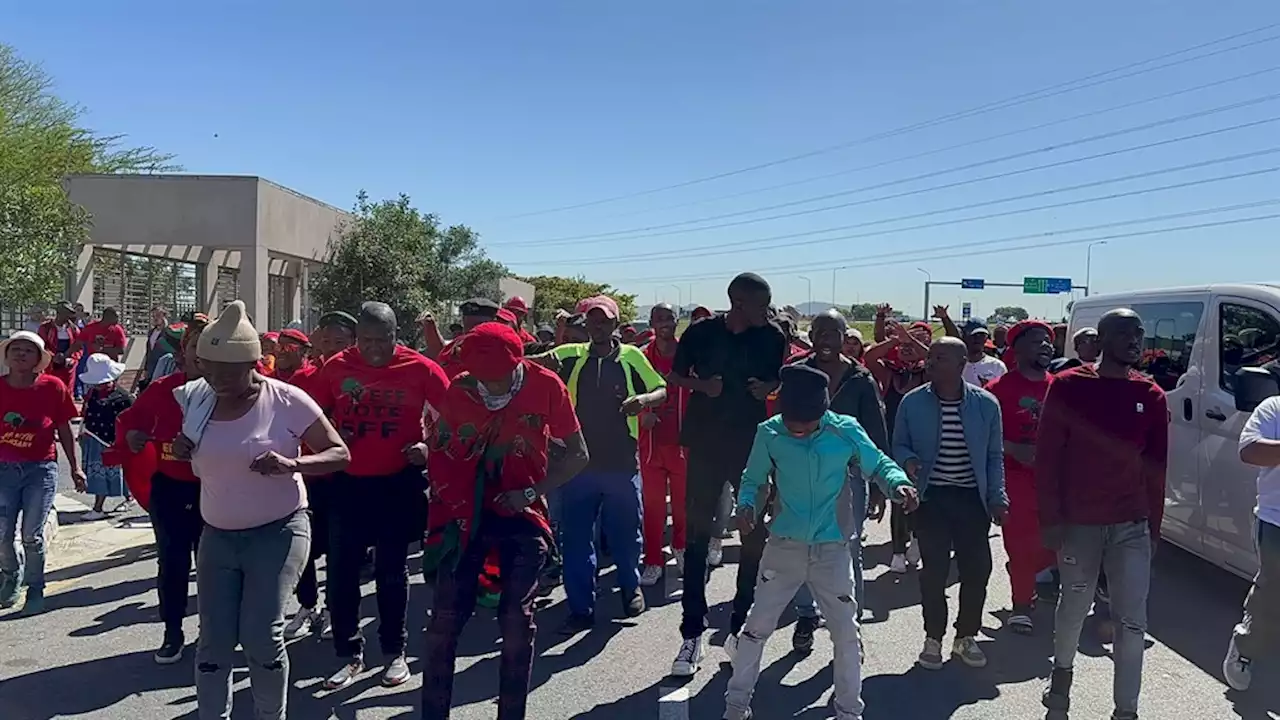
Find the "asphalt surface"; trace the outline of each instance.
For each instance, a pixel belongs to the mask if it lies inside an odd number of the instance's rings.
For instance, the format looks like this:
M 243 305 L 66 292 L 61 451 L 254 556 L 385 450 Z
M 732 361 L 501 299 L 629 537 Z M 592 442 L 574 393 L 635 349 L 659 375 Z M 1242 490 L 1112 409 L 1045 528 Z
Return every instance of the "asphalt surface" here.
M 51 611 L 37 619 L 0 615 L 0 720 L 65 718 L 153 720 L 196 717 L 191 647 L 181 663 L 161 668 L 150 659 L 162 632 L 157 621 L 153 553 L 145 545 L 89 558 L 62 559 L 73 564 L 51 574 Z M 712 604 L 710 646 L 702 671 L 688 682 L 666 677 L 678 643 L 679 580 L 672 578 L 647 592 L 652 609 L 636 620 L 621 620 L 610 571 L 603 575 L 599 625 L 594 631 L 568 639 L 554 633 L 566 610 L 560 590 L 548 597 L 538 615 L 540 628 L 528 717 L 542 719 L 720 718 L 729 668 L 721 649 L 732 596 L 737 548 L 729 543 L 726 566 L 713 573 L 708 592 Z M 1008 603 L 1008 582 L 1000 568 L 992 575 L 982 644 L 991 662 L 979 671 L 952 662 L 932 673 L 913 667 L 922 639 L 915 574 L 888 574 L 887 526 L 873 525 L 867 548 L 868 603 L 874 618 L 864 625 L 866 718 L 1042 718 L 1039 695 L 1051 651 L 1051 612 L 1039 611 L 1035 636 L 1020 638 L 1000 629 Z M 1247 694 L 1229 692 L 1217 678 L 1225 645 L 1248 585 L 1167 545 L 1157 556 L 1150 606 L 1150 628 L 1142 706 L 1143 718 L 1280 718 L 1280 695 L 1269 666 L 1255 665 L 1255 689 Z M 337 668 L 330 646 L 313 638 L 291 644 L 292 682 L 289 717 L 303 720 L 417 718 L 418 678 L 393 691 L 378 687 L 376 666 L 350 688 L 329 695 L 320 690 L 321 679 Z M 790 627 L 782 628 L 768 646 L 754 706 L 757 718 L 830 718 L 831 647 L 825 631 L 819 631 L 814 652 L 806 657 L 790 653 Z M 488 720 L 495 716 L 498 634 L 492 611 L 480 611 L 470 624 L 462 641 L 455 679 L 453 719 Z M 1106 648 L 1088 634 L 1077 662 L 1073 720 L 1109 718 L 1111 667 Z M 416 674 L 430 592 L 415 575 L 411 606 L 410 662 Z M 237 669 L 234 719 L 252 718 L 246 673 Z M 363 614 L 371 623 L 376 611 L 368 586 Z M 992 532 L 997 569 L 1004 565 L 998 536 Z M 188 638 L 197 637 L 195 616 L 187 620 Z

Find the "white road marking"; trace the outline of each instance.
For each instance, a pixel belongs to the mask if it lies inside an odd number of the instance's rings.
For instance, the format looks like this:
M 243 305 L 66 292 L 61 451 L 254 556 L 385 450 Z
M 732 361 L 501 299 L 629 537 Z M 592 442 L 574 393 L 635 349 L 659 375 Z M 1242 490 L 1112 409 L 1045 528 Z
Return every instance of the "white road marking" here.
M 687 687 L 675 687 L 659 686 L 658 720 L 689 720 L 688 701 L 690 694 Z

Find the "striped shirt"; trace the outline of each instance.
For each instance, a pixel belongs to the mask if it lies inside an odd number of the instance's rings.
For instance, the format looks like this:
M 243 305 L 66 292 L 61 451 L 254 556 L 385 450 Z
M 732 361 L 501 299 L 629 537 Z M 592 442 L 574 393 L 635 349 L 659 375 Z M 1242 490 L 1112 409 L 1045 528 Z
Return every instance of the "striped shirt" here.
M 940 399 L 941 419 L 938 453 L 929 478 L 929 483 L 933 485 L 944 485 L 957 487 L 976 488 L 977 484 L 962 425 L 960 410 L 962 401 L 945 401 Z

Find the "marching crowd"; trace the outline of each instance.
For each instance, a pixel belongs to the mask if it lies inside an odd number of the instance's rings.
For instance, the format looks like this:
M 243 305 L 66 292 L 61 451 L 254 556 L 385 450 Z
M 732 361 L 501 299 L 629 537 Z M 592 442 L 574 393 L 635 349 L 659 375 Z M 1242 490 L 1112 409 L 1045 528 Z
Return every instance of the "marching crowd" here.
M 478 605 L 494 607 L 502 636 L 496 717 L 524 719 L 535 652 L 535 597 L 562 582 L 570 612 L 560 633 L 581 634 L 612 614 L 596 581 L 605 554 L 616 567 L 620 615 L 636 618 L 647 610 L 643 590 L 672 570 L 682 578 L 682 618 L 671 675 L 693 676 L 705 661 L 708 572 L 722 561 L 722 540 L 736 527 L 742 544 L 726 652 L 733 662 L 723 718 L 749 718 L 764 646 L 787 607 L 795 607 L 794 649 L 807 652 L 823 623 L 834 645 L 833 715 L 841 720 L 861 719 L 862 614 L 869 602 L 862 583 L 863 524 L 889 515 L 896 574 L 917 567 L 923 622 L 919 667 L 936 671 L 950 658 L 976 669 L 987 663 L 978 637 L 993 566 L 988 532 L 1000 525 L 1012 590 L 1010 632 L 1033 634 L 1042 603 L 1053 611 L 1054 658 L 1043 701 L 1049 709 L 1068 710 L 1076 645 L 1090 611 L 1114 619 L 1114 720 L 1137 719 L 1150 570 L 1163 512 L 1169 414 L 1162 389 L 1137 370 L 1145 346 L 1142 319 L 1122 308 L 1072 335 L 1073 357 L 1066 358 L 1066 327 L 1032 320 L 997 328 L 952 322 L 944 306 L 933 309 L 943 334 L 926 321 L 903 326 L 882 306 L 868 340 L 834 310 L 819 314 L 802 337 L 796 316 L 774 307 L 766 280 L 746 272 L 729 283 L 727 312 L 699 308 L 679 338 L 675 308 L 655 305 L 644 334 L 624 325 L 613 299 L 593 296 L 531 334 L 525 301 L 469 300 L 448 340 L 429 314 L 420 318 L 425 352 L 398 342 L 399 317 L 380 301 L 325 314 L 308 336 L 299 327 L 261 335 L 238 301 L 213 319 L 193 314 L 171 325 L 161 312 L 152 341 L 165 343 L 147 362 L 137 397 L 121 387 L 123 333 L 112 310 L 92 329 L 77 326 L 73 307 L 0 343 L 9 370 L 0 387 L 0 607 L 13 607 L 25 585 L 24 614 L 44 611 L 44 525 L 56 488 L 59 445 L 77 485 L 103 497 L 136 494 L 151 514 L 158 553 L 159 609 L 164 631 L 154 660 L 169 665 L 184 656 L 189 574 L 196 573 L 200 633 L 194 652 L 200 718 L 231 717 L 231 671 L 238 645 L 247 660 L 256 718 L 286 718 L 289 683 L 288 640 L 312 633 L 331 640 L 336 658 L 326 689 L 348 687 L 372 664 L 360 622 L 362 574 L 375 580 L 382 685 L 407 682 L 409 547 L 422 542 L 424 574 L 433 588 L 423 665 L 422 718 L 448 718 L 459 637 Z M 1260 576 L 1224 667 L 1231 685 L 1248 687 L 1249 664 L 1276 606 Z M 1280 466 L 1280 403 L 1263 405 L 1240 441 L 1246 462 Z M 949 654 L 947 580 L 954 560 L 961 581 Z M 71 421 L 83 412 L 78 451 Z M 323 600 L 315 568 L 325 558 Z M 83 410 L 72 399 L 83 382 Z

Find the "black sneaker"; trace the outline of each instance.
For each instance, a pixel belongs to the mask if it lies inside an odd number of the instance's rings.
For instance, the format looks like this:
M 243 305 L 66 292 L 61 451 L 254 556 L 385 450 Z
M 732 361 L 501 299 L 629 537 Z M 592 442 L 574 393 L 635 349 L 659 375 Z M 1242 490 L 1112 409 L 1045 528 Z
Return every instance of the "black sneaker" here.
M 641 592 L 637 590 L 629 594 L 624 591 L 622 594 L 623 611 L 627 618 L 633 618 L 637 617 L 645 612 L 647 608 L 644 596 Z
M 1073 677 L 1073 670 L 1054 667 L 1049 682 L 1042 696 L 1042 703 L 1046 709 L 1067 712 L 1070 708 L 1070 693 Z
M 162 665 L 167 665 L 174 664 L 180 661 L 183 654 L 185 643 L 184 638 L 180 637 L 166 637 L 161 646 L 155 653 L 153 657 L 156 663 Z
M 812 650 L 814 642 L 814 634 L 818 626 L 818 622 L 816 618 L 804 617 L 799 617 L 796 621 L 793 632 L 792 642 L 794 651 L 798 652 L 807 653 Z
M 594 629 L 595 621 L 594 615 L 586 614 L 570 614 L 560 629 L 560 633 L 564 635 L 574 635 Z
M 1022 635 L 1031 635 L 1034 631 L 1034 625 L 1031 617 L 1033 610 L 1033 606 L 1021 606 L 1015 605 L 1007 622 L 1007 625 L 1014 633 Z

